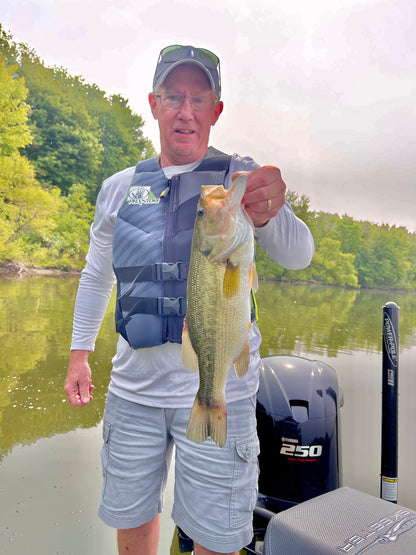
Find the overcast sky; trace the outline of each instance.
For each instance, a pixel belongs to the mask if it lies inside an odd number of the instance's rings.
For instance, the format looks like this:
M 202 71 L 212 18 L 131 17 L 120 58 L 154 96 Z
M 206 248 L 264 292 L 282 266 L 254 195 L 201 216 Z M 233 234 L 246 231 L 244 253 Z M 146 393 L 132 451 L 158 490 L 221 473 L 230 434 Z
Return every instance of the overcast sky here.
M 33 47 L 47 66 L 61 66 L 110 93 L 118 93 L 128 99 L 130 107 L 145 119 L 144 133 L 159 150 L 158 129 L 146 102 L 160 48 L 170 44 L 191 44 L 212 49 L 221 59 L 224 111 L 211 136 L 211 144 L 227 152 L 251 156 L 259 163 L 279 166 L 289 189 L 308 196 L 313 209 L 346 214 L 358 219 L 404 226 L 416 232 L 416 3 L 411 0 L 167 0 L 0 0 L 0 21 L 17 42 L 24 42 Z

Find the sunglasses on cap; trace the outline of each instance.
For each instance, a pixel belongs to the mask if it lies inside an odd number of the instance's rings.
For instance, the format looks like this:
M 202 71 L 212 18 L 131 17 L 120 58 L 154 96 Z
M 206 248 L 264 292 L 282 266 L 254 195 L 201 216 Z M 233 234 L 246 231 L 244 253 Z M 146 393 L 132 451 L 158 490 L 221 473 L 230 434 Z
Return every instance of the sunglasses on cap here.
M 191 46 L 172 45 L 162 49 L 160 53 L 158 63 L 161 61 L 168 62 L 176 62 L 187 58 L 188 51 L 194 52 L 193 58 L 207 66 L 215 69 L 219 66 L 220 62 L 219 58 L 212 52 L 206 49 L 200 48 L 195 48 Z
M 208 77 L 213 90 L 219 99 L 221 94 L 220 75 L 220 60 L 214 53 L 206 49 L 191 46 L 175 45 L 171 45 L 161 49 L 157 64 L 153 83 L 153 87 L 162 83 L 169 72 L 181 62 L 192 62 L 197 64 L 204 70 Z

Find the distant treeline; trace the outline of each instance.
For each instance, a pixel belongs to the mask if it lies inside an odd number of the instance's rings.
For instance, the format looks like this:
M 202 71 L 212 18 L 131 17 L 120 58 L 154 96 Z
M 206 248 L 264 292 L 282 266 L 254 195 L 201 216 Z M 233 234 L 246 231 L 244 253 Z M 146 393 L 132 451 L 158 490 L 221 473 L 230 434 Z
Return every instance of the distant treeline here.
M 258 249 L 256 262 L 259 275 L 267 279 L 307 281 L 338 285 L 355 288 L 360 287 L 398 289 L 416 292 L 416 234 L 409 232 L 406 228 L 386 225 L 379 225 L 366 221 L 357 221 L 347 215 L 340 215 L 311 211 L 309 207 L 309 199 L 303 195 L 301 197 L 290 191 L 287 197 L 295 212 L 311 229 L 315 243 L 315 253 L 311 264 L 307 269 L 299 271 L 290 271 L 273 264 L 262 250 Z
M 142 134 L 143 120 L 128 107 L 128 101 L 118 95 L 108 96 L 95 85 L 86 84 L 81 77 L 70 76 L 64 68 L 47 68 L 34 51 L 24 44 L 16 44 L 0 26 L 0 263 L 17 262 L 33 266 L 68 269 L 83 267 L 88 244 L 89 229 L 93 216 L 95 199 L 101 182 L 114 173 L 156 153 L 152 145 Z M 260 277 L 268 279 L 313 281 L 351 287 L 379 287 L 416 291 L 416 235 L 405 228 L 353 220 L 350 216 L 311 211 L 308 198 L 289 191 L 288 198 L 296 214 L 308 224 L 314 236 L 316 251 L 311 265 L 304 271 L 288 271 L 274 264 L 259 247 L 257 253 L 257 267 Z

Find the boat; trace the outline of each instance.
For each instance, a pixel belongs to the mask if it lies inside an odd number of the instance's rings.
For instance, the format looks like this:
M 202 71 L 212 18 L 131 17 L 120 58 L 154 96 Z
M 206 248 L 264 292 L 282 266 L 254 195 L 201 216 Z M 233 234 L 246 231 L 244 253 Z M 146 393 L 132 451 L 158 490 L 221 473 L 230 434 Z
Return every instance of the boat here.
M 416 553 L 416 513 L 412 510 L 342 485 L 340 426 L 341 410 L 344 403 L 343 392 L 339 386 L 336 371 L 326 363 L 301 357 L 277 355 L 261 358 L 260 381 L 257 402 L 257 425 L 260 444 L 259 466 L 260 470 L 258 499 L 253 515 L 254 534 L 251 543 L 241 550 L 241 555 L 318 555 L 346 553 L 360 555 L 365 552 L 371 555 L 397 553 L 404 555 Z M 178 553 L 192 553 L 192 542 L 182 531 L 177 530 Z

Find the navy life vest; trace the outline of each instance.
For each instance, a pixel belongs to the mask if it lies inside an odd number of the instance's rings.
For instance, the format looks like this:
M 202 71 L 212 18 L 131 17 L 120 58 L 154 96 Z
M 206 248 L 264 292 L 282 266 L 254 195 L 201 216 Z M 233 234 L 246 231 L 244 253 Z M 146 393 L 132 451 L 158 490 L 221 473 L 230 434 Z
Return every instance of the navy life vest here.
M 113 266 L 117 280 L 116 329 L 134 349 L 157 346 L 167 342 L 181 343 L 183 321 L 186 311 L 186 291 L 193 230 L 197 204 L 201 191 L 201 185 L 224 184 L 232 157 L 210 147 L 206 156 L 195 170 L 166 179 L 157 158 L 142 161 L 138 163 L 125 200 L 119 210 L 113 233 Z

